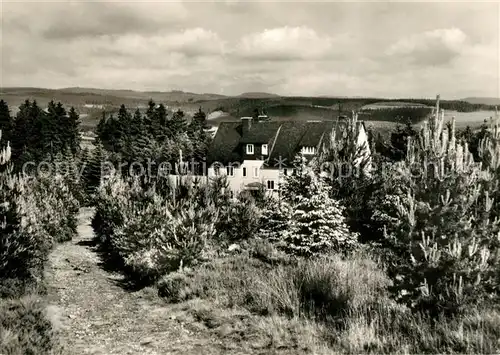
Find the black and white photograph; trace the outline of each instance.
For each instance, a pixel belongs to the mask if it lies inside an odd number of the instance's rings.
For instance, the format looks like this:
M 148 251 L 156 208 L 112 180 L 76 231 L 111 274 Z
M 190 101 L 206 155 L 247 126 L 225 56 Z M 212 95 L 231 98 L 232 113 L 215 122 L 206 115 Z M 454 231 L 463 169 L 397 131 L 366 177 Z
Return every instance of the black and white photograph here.
M 0 0 L 0 355 L 175 355 L 500 354 L 500 1 L 383 1 L 185 0 Z

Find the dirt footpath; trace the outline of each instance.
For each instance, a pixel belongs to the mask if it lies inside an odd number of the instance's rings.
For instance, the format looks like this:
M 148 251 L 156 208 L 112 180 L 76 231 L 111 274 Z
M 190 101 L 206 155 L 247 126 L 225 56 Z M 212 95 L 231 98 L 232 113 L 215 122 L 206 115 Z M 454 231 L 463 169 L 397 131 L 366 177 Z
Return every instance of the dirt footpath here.
M 225 352 L 219 343 L 205 332 L 197 332 L 187 327 L 175 317 L 175 309 L 144 290 L 135 292 L 127 291 L 118 284 L 124 278 L 120 274 L 104 270 L 100 265 L 100 259 L 92 243 L 93 232 L 90 223 L 92 211 L 88 209 L 82 209 L 79 218 L 78 237 L 71 241 L 57 246 L 51 255 L 47 269 L 47 280 L 49 287 L 49 300 L 52 304 L 51 310 L 59 314 L 62 343 L 66 354 L 179 354 L 219 354 Z

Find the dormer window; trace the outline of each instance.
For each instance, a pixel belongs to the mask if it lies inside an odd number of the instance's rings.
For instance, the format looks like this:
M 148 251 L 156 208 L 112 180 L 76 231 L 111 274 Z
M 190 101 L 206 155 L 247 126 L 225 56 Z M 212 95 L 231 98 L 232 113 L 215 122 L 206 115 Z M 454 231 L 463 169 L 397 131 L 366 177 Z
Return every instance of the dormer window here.
M 263 144 L 262 147 L 262 155 L 268 155 L 268 146 L 267 144 Z
M 305 147 L 302 147 L 301 153 L 304 155 L 311 155 L 315 154 L 315 147 L 303 146 Z
M 254 145 L 252 144 L 247 144 L 246 147 L 246 154 L 251 155 L 255 154 L 254 153 Z

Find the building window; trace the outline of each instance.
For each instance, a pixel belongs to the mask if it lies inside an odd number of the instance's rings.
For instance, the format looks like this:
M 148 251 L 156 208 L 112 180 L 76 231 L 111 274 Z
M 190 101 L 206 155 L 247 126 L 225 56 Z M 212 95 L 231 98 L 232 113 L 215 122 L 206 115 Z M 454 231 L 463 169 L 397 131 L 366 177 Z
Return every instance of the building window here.
M 220 174 L 220 169 L 219 165 L 215 165 L 213 166 L 214 174 L 215 176 L 219 176 Z
M 288 173 L 287 168 L 284 168 L 283 171 L 283 175 L 286 176 L 287 176 Z
M 246 153 L 250 155 L 254 154 L 254 145 L 252 144 L 247 144 L 246 147 Z
M 310 155 L 315 154 L 315 147 L 303 147 L 302 150 L 302 154 L 306 155 Z
M 230 176 L 234 176 L 234 167 L 232 166 L 227 166 L 226 169 L 227 175 Z
M 242 170 L 243 177 L 246 177 L 247 176 L 246 167 L 243 167 Z
M 268 155 L 268 146 L 267 144 L 263 144 L 262 147 L 262 155 Z
M 268 180 L 267 183 L 267 189 L 270 190 L 274 190 L 274 181 L 272 180 Z
M 254 177 L 258 177 L 259 175 L 259 168 L 255 167 L 253 169 L 253 175 Z

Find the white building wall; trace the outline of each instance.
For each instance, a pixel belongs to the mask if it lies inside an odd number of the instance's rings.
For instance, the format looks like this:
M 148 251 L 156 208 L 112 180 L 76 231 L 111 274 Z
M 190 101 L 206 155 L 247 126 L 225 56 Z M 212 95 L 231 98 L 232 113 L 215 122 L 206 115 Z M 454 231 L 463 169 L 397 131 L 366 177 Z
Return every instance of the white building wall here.
M 233 164 L 234 176 L 227 176 L 227 180 L 230 188 L 235 192 L 243 190 L 246 185 L 253 183 L 262 183 L 267 189 L 267 180 L 273 180 L 275 189 L 277 191 L 279 184 L 279 169 L 274 169 L 264 168 L 264 161 L 260 160 L 246 160 L 239 166 Z M 216 177 L 214 170 L 211 166 L 208 170 L 208 177 Z M 227 175 L 226 166 L 219 168 L 220 175 Z M 254 176 L 254 168 L 256 168 L 258 172 L 258 176 Z M 246 168 L 246 176 L 243 176 L 243 168 Z

